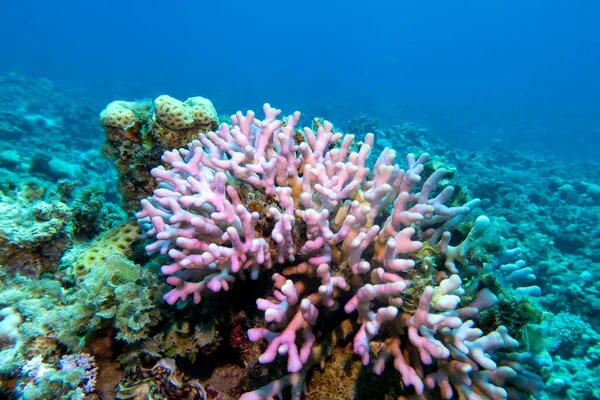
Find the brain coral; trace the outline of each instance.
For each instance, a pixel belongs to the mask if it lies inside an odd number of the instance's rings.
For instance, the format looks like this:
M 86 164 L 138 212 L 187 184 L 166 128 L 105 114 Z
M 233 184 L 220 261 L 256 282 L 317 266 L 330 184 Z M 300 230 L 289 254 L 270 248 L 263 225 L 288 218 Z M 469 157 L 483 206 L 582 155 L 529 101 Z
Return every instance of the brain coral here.
M 154 104 L 154 108 L 155 118 L 171 129 L 178 130 L 191 128 L 195 125 L 210 126 L 216 123 L 217 119 L 217 113 L 211 101 L 205 98 L 199 96 L 190 98 L 184 102 L 182 102 L 168 95 L 162 95 L 155 99 Z
M 93 240 L 90 244 L 85 247 L 72 264 L 72 268 L 71 273 L 77 277 L 87 275 L 95 264 L 106 262 L 107 258 L 112 255 L 121 255 L 125 256 L 129 254 L 131 244 L 138 236 L 137 227 L 131 222 L 125 222 L 110 229 Z
M 107 106 L 100 114 L 100 119 L 102 126 L 108 126 L 123 129 L 125 129 L 135 123 L 136 119 L 136 114 L 134 111 L 136 108 L 136 103 L 124 101 L 114 101 Z

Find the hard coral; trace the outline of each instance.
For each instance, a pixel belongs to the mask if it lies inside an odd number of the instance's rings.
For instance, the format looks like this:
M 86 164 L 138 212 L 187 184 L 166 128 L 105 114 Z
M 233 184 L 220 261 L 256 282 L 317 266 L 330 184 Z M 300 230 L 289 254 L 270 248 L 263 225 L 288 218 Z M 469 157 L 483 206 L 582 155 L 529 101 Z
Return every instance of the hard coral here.
M 205 98 L 198 96 L 190 98 L 184 102 L 178 100 L 167 95 L 163 95 L 154 100 L 155 118 L 168 127 L 175 130 L 189 129 L 195 126 L 210 128 L 214 125 L 217 118 L 217 113 L 211 101 Z
M 68 276 L 74 280 L 83 277 L 89 273 L 96 264 L 101 268 L 109 256 L 120 255 L 124 257 L 131 255 L 131 245 L 138 236 L 137 228 L 133 222 L 129 221 L 120 224 L 104 232 L 98 236 L 90 243 L 82 248 L 78 253 L 73 255 L 68 266 Z
M 438 187 L 447 170 L 439 168 L 422 178 L 428 155 L 407 155 L 405 170 L 394 164 L 396 151 L 385 148 L 371 170 L 365 166 L 375 138 L 369 133 L 357 147 L 354 136 L 335 132 L 329 122 L 297 132 L 298 112 L 282 121 L 276 119 L 281 112 L 265 104 L 265 120 L 257 120 L 253 112 L 231 116 L 232 127 L 225 124 L 191 142 L 187 148 L 165 152 L 162 158 L 169 168 L 159 167 L 151 171 L 158 184 L 151 197 L 142 201 L 142 210 L 137 215 L 139 224 L 154 241 L 146 247 L 148 252 L 167 254 L 175 261 L 161 268 L 173 288 L 164 298 L 170 304 L 192 297 L 197 304 L 205 292 L 228 290 L 237 279 L 254 278 L 270 270 L 275 287 L 272 296 L 256 300 L 258 309 L 264 311 L 267 327 L 248 330 L 250 341 L 267 340 L 268 346 L 258 361 L 269 364 L 278 356 L 287 357 L 288 375 L 260 389 L 244 394 L 243 399 L 273 398 L 290 385 L 293 399 L 301 398 L 308 370 L 325 360 L 330 351 L 325 324 L 350 318 L 357 320 L 352 349 L 366 366 L 374 355 L 373 371 L 379 375 L 391 363 L 400 374 L 401 394 L 407 398 L 520 398 L 539 391 L 543 381 L 531 370 L 537 365 L 532 354 L 517 351 L 519 344 L 502 325 L 486 332 L 477 325 L 482 311 L 495 308 L 499 298 L 488 288 L 478 288 L 476 276 L 490 269 L 501 275 L 500 263 L 488 267 L 471 261 L 474 243 L 491 225 L 487 217 L 479 217 L 461 244 L 452 242 L 452 235 L 479 203 L 476 198 L 463 205 L 452 205 L 453 186 Z M 537 294 L 540 289 L 526 288 L 519 295 Z M 518 251 L 507 251 L 497 256 L 518 255 Z M 525 268 L 520 265 L 508 273 Z
M 131 212 L 137 208 L 140 199 L 149 195 L 155 187 L 148 170 L 148 166 L 157 166 L 160 162 L 160 156 L 165 149 L 180 147 L 197 137 L 199 132 L 204 132 L 215 127 L 217 122 L 217 114 L 210 100 L 200 97 L 193 97 L 183 102 L 166 95 L 157 98 L 152 105 L 149 101 L 136 102 L 116 101 L 111 103 L 102 111 L 100 118 L 105 134 L 105 143 L 103 149 L 105 157 L 115 160 L 120 182 L 118 189 L 123 198 L 123 206 L 126 212 Z
M 136 123 L 137 117 L 143 109 L 135 102 L 119 101 L 114 101 L 107 106 L 100 114 L 100 121 L 103 126 L 118 128 L 126 131 L 131 126 Z
M 32 277 L 38 277 L 45 272 L 53 272 L 56 268 L 63 253 L 70 244 L 72 239 L 73 223 L 71 213 L 67 204 L 60 201 L 44 200 L 38 198 L 30 199 L 20 193 L 0 193 L 0 247 L 2 251 L 0 255 L 0 265 L 6 266 L 5 270 L 13 275 L 17 274 Z

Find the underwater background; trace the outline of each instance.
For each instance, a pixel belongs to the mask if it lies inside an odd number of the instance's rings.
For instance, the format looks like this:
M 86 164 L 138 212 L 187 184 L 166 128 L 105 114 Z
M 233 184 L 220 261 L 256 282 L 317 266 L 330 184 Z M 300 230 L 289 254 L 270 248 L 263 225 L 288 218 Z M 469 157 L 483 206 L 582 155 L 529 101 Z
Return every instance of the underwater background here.
M 277 119 L 301 111 L 300 121 L 285 120 L 277 132 L 285 136 L 285 126 L 323 129 L 324 154 L 342 147 L 340 135 L 355 134 L 356 166 L 364 142 L 373 149 L 366 165 L 377 176 L 377 156 L 387 147 L 397 151 L 395 162 L 434 186 L 429 199 L 418 181 L 401 185 L 413 203 L 431 204 L 436 210 L 422 215 L 437 233 L 426 233 L 419 220 L 405 226 L 425 248 L 401 254 L 416 267 L 393 273 L 408 284 L 401 294 L 387 292 L 364 306 L 376 312 L 391 307 L 407 318 L 397 332 L 366 312 L 350 310 L 343 318 L 337 313 L 365 285 L 356 269 L 341 273 L 353 253 L 339 243 L 340 259 L 330 273 L 345 277 L 351 289 L 333 288 L 336 307 L 310 300 L 328 321 L 307 322 L 322 352 L 301 363 L 301 389 L 282 390 L 283 398 L 337 399 L 460 398 L 472 392 L 476 398 L 600 399 L 600 29 L 597 25 L 600 4 L 592 1 L 458 1 L 288 2 L 24 1 L 0 5 L 0 242 L 0 398 L 193 399 L 270 398 L 262 388 L 297 374 L 281 355 L 270 364 L 258 360 L 268 347 L 250 332 L 258 326 L 274 329 L 265 309 L 289 322 L 293 303 L 256 309 L 256 300 L 287 291 L 271 277 L 274 272 L 310 288 L 316 276 L 288 273 L 273 267 L 256 279 L 227 278 L 198 304 L 169 296 L 174 273 L 164 271 L 174 260 L 144 250 L 149 245 L 178 247 L 153 237 L 161 227 L 153 217 L 178 214 L 154 198 L 143 209 L 140 200 L 156 195 L 157 185 L 149 170 L 160 165 L 177 166 L 159 156 L 211 131 L 233 140 L 216 128 L 222 122 L 243 128 L 243 117 L 232 123 L 228 116 L 251 109 L 262 119 L 264 102 L 284 111 Z M 475 304 L 477 293 L 492 291 L 497 301 L 475 318 L 482 334 L 505 338 L 503 327 L 520 343 L 519 353 L 483 348 L 500 369 L 486 367 L 486 360 L 456 358 L 459 345 L 431 365 L 422 360 L 410 363 L 414 376 L 390 362 L 380 377 L 372 363 L 400 341 L 395 360 L 421 350 L 409 328 L 446 343 L 459 337 L 428 321 L 417 326 L 418 305 L 427 297 L 426 280 L 439 296 L 456 296 L 463 305 Z M 283 194 L 273 198 L 268 185 L 251 184 L 263 197 L 245 191 L 247 175 L 225 168 L 245 207 L 261 216 L 285 219 Z M 287 248 L 269 232 L 267 243 L 274 258 L 287 251 L 301 255 L 311 230 L 300 224 Z M 371 364 L 362 368 L 354 338 L 367 320 L 378 326 L 370 344 Z M 391 272 L 375 241 L 359 258 Z M 393 217 L 401 205 L 383 200 L 379 215 L 359 230 Z M 383 182 L 365 174 L 359 194 L 348 195 L 349 202 L 370 200 L 362 194 Z M 444 369 L 446 357 L 470 364 L 469 384 L 459 372 Z M 437 316 L 465 318 L 456 308 L 440 306 Z M 405 154 L 429 152 L 429 160 L 404 163 Z M 453 274 L 460 275 L 463 286 L 443 293 Z M 196 113 L 188 124 L 169 112 Z M 501 378 L 487 372 L 510 369 L 517 375 Z M 259 219 L 256 231 L 281 228 Z M 309 133 L 291 137 L 314 148 Z M 308 164 L 309 154 L 296 149 L 297 163 Z M 476 221 L 492 220 L 480 238 Z M 452 200 L 437 196 L 452 186 Z M 408 376 L 425 383 L 424 394 Z M 297 208 L 302 201 L 295 188 L 292 197 Z M 275 153 L 284 151 L 276 133 Z M 339 205 L 331 205 L 330 214 L 341 213 Z M 259 254 L 255 246 L 239 253 Z M 451 383 L 445 393 L 442 375 Z M 444 231 L 453 234 L 444 245 Z M 464 253 L 451 257 L 453 247 Z M 371 147 L 367 132 L 376 136 Z M 325 119 L 334 123 L 329 133 Z M 307 175 L 298 169 L 296 179 Z

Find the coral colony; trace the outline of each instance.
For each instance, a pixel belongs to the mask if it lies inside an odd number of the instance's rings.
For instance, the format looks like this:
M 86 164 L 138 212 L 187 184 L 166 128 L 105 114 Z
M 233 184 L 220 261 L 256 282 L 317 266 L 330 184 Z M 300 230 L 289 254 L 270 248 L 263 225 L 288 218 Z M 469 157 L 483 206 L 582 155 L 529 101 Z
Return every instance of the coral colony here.
M 356 321 L 353 343 L 354 352 L 376 375 L 391 367 L 399 372 L 407 398 L 519 399 L 538 394 L 544 384 L 536 373 L 545 362 L 518 342 L 523 335 L 515 327 L 482 320 L 498 303 L 498 286 L 520 296 L 539 295 L 539 288 L 531 285 L 533 272 L 517 259 L 520 250 L 495 247 L 495 253 L 486 250 L 484 238 L 491 221 L 486 216 L 470 217 L 480 200 L 456 204 L 453 187 L 444 183 L 445 169 L 427 169 L 428 154 L 407 156 L 405 169 L 395 164 L 396 152 L 388 148 L 378 155 L 373 168 L 366 167 L 374 142 L 374 134 L 367 134 L 361 143 L 353 135 L 336 132 L 331 123 L 317 121 L 313 129 L 296 130 L 301 115 L 297 112 L 280 121 L 280 111 L 265 103 L 263 121 L 252 112 L 232 116 L 231 125 L 223 124 L 178 150 L 166 151 L 162 157 L 163 164 L 150 172 L 156 183 L 152 196 L 142 201 L 137 217 L 145 238 L 151 239 L 146 252 L 168 254 L 172 262 L 161 268 L 172 288 L 163 298 L 170 304 L 190 299 L 199 304 L 206 293 L 233 290 L 234 282 L 270 273 L 274 287 L 270 296 L 256 300 L 257 308 L 264 312 L 264 324 L 247 331 L 250 341 L 266 343 L 259 362 L 272 363 L 279 357 L 287 360 L 287 375 L 241 396 L 243 400 L 270 399 L 290 389 L 294 400 L 302 397 L 308 371 L 322 363 L 332 350 L 321 332 L 323 319 L 342 314 Z M 492 274 L 501 284 L 488 284 Z

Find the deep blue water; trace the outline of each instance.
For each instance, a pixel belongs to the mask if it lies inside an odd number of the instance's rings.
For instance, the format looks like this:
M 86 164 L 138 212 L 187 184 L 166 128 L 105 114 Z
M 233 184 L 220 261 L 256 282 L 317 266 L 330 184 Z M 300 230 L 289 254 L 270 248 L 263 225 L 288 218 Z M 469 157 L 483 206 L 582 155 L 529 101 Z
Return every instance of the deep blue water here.
M 23 0 L 3 3 L 0 7 L 0 73 L 13 70 L 32 77 L 46 77 L 65 87 L 90 95 L 102 105 L 115 98 L 132 99 L 168 93 L 183 99 L 196 94 L 211 98 L 221 112 L 250 107 L 257 110 L 265 100 L 284 108 L 318 109 L 345 120 L 363 111 L 382 120 L 383 126 L 405 121 L 419 122 L 451 141 L 478 146 L 500 138 L 516 147 L 554 152 L 572 158 L 597 156 L 600 151 L 600 32 L 598 25 L 600 1 L 507 0 L 499 1 L 259 1 L 82 1 L 66 0 L 53 2 Z

